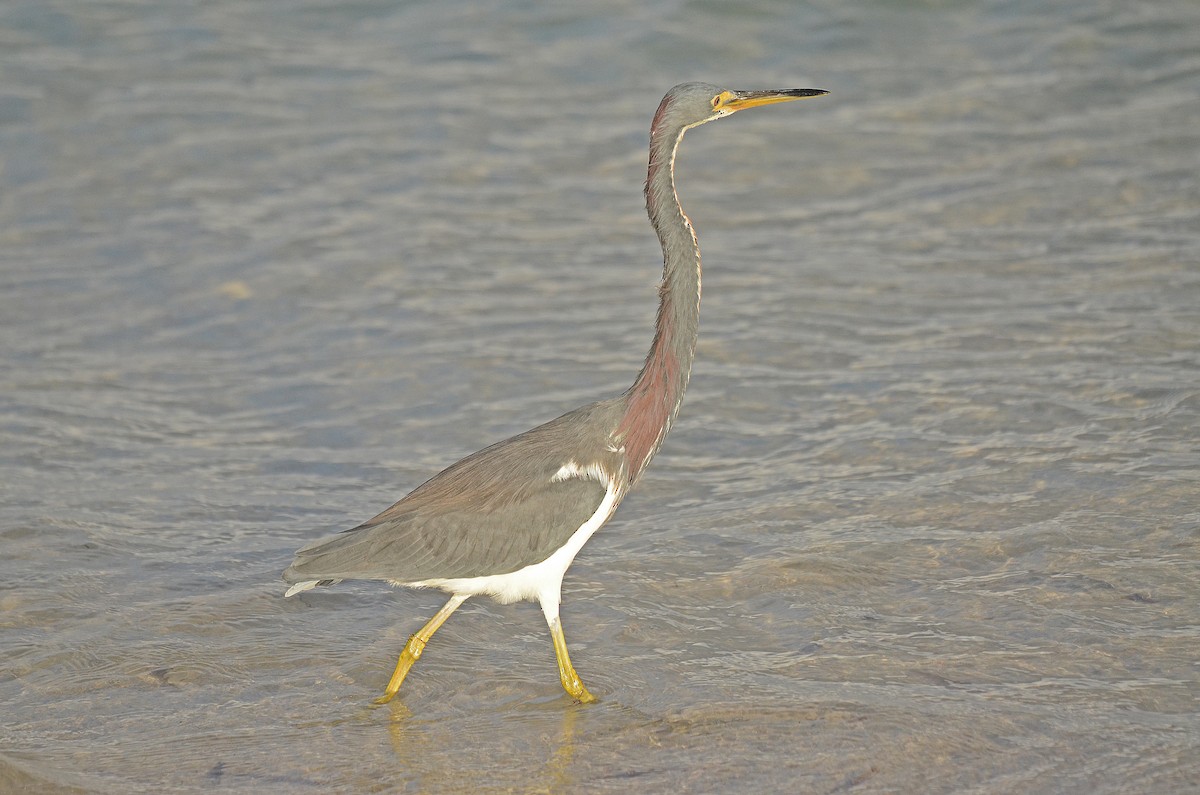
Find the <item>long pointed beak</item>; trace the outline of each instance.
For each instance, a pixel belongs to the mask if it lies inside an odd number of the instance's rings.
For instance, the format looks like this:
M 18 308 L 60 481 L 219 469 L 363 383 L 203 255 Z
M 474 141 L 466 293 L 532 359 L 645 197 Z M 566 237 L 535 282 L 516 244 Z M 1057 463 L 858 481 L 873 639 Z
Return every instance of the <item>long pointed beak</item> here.
M 786 89 L 782 90 L 744 91 L 724 91 L 715 109 L 732 112 L 763 105 L 797 100 L 825 95 L 830 92 L 820 89 Z

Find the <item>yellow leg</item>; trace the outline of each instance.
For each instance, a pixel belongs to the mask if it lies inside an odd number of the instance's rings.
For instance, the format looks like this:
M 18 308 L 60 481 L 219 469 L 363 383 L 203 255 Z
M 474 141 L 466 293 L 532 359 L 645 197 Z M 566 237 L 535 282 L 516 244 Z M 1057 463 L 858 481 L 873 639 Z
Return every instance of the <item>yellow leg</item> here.
M 410 637 L 401 653 L 396 667 L 383 695 L 373 701 L 377 704 L 386 704 L 395 696 L 412 666 L 420 657 L 426 644 L 432 636 L 449 617 L 469 596 L 456 594 L 419 630 Z
M 593 703 L 598 700 L 588 692 L 570 661 L 567 648 L 560 622 L 556 616 L 549 624 L 555 650 L 561 682 L 566 692 L 581 703 Z

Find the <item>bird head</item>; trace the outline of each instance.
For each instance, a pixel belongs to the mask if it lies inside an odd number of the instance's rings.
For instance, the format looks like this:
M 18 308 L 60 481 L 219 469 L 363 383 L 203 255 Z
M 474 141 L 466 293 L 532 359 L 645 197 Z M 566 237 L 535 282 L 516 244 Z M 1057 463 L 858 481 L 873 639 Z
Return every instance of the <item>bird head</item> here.
M 664 98 L 660 113 L 669 114 L 675 122 L 684 128 L 695 126 L 749 108 L 825 95 L 829 92 L 819 89 L 800 89 L 756 90 L 752 91 L 723 89 L 714 85 L 694 82 L 680 84 L 671 89 Z

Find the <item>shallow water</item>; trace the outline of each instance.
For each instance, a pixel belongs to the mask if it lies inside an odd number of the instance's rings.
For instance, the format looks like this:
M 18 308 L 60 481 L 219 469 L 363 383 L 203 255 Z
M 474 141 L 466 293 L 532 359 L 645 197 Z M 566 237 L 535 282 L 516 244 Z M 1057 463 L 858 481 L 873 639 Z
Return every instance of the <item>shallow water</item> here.
M 17 2 L 0 7 L 0 744 L 0 790 L 113 792 L 678 791 L 1174 793 L 1199 789 L 1200 289 L 1200 50 L 1195 3 L 726 3 L 596 4 L 556 11 L 521 3 Z M 705 301 L 698 360 L 680 421 L 640 487 L 578 559 L 564 584 L 564 623 L 577 668 L 601 703 L 577 707 L 560 692 L 545 624 L 536 606 L 469 601 L 439 633 L 391 706 L 372 708 L 406 637 L 438 608 L 440 595 L 356 583 L 284 601 L 279 574 L 302 543 L 368 517 L 459 456 L 629 384 L 649 341 L 659 257 L 640 205 L 647 125 L 663 90 L 691 78 L 745 87 L 820 86 L 830 97 L 748 113 L 689 134 L 676 176 L 705 251 Z

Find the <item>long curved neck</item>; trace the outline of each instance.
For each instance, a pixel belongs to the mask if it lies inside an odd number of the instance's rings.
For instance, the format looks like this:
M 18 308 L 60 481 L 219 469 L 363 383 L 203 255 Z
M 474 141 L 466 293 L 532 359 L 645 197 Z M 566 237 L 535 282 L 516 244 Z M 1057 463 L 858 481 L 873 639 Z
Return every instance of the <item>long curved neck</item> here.
M 677 149 L 686 127 L 670 123 L 668 101 L 664 100 L 655 117 L 651 132 L 650 158 L 645 192 L 650 220 L 659 238 L 664 253 L 664 266 L 654 338 L 643 367 L 633 384 L 625 394 L 625 412 L 618 426 L 616 437 L 625 449 L 629 464 L 628 476 L 630 484 L 636 481 L 659 448 L 678 413 L 689 379 L 698 335 L 701 270 L 699 246 L 689 220 L 683 212 L 675 190 L 673 172 Z

